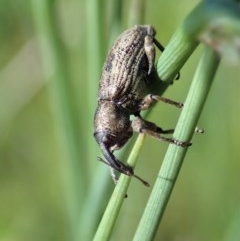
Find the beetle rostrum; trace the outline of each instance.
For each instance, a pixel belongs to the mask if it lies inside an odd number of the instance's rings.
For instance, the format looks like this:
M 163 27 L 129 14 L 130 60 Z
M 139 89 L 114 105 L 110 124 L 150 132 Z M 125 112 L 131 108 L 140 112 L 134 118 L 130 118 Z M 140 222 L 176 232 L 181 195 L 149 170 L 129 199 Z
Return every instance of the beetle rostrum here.
M 178 141 L 161 135 L 173 133 L 173 129 L 168 130 L 164 130 L 153 123 L 145 120 L 141 117 L 140 112 L 153 106 L 154 102 L 161 101 L 171 104 L 180 108 L 184 105 L 182 104 L 159 96 L 152 91 L 151 87 L 154 81 L 153 74 L 156 71 L 154 66 L 155 58 L 155 48 L 154 44 L 162 51 L 164 50 L 163 46 L 155 39 L 156 32 L 152 26 L 148 25 L 141 26 L 136 26 L 122 33 L 115 42 L 108 55 L 104 64 L 100 81 L 98 95 L 98 105 L 95 113 L 94 122 L 94 136 L 101 149 L 106 161 L 101 158 L 99 160 L 107 164 L 111 169 L 114 182 L 117 182 L 114 172 L 114 170 L 129 176 L 134 176 L 148 186 L 148 183 L 134 174 L 133 168 L 123 163 L 114 156 L 113 152 L 118 149 L 124 146 L 129 139 L 133 135 L 133 131 L 141 133 L 145 133 L 162 140 L 183 147 L 191 145 L 189 142 Z M 135 116 L 135 119 L 130 120 L 131 115 Z

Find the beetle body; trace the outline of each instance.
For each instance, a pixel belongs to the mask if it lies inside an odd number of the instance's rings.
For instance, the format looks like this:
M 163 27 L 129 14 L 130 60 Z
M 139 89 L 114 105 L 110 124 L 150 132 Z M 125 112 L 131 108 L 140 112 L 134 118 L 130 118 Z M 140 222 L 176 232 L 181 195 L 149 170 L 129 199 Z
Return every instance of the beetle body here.
M 155 52 L 154 42 L 156 42 L 155 35 L 155 31 L 153 27 L 149 25 L 136 26 L 124 32 L 118 37 L 110 51 L 104 64 L 100 81 L 98 95 L 98 105 L 95 113 L 94 122 L 94 136 L 102 151 L 106 159 L 106 163 L 113 169 L 130 176 L 135 176 L 132 167 L 126 165 L 121 162 L 114 156 L 113 152 L 125 145 L 125 144 L 132 135 L 133 131 L 144 132 L 156 137 L 182 146 L 184 142 L 178 142 L 172 139 L 160 136 L 161 133 L 172 133 L 172 130 L 164 131 L 153 123 L 143 120 L 140 115 L 141 110 L 151 107 L 154 102 L 161 100 L 174 105 L 179 105 L 179 103 L 160 97 L 151 94 L 149 89 L 154 79 L 150 77 L 154 70 Z M 133 121 L 129 120 L 132 114 L 137 118 Z M 161 50 L 164 49 L 159 43 Z

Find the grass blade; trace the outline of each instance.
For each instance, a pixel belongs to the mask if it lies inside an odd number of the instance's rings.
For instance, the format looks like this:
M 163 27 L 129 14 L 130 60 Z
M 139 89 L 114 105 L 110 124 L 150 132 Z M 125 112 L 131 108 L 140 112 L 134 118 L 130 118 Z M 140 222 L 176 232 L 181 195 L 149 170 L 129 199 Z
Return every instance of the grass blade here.
M 160 170 L 152 192 L 136 232 L 133 240 L 138 241 L 148 241 L 153 240 L 155 234 L 165 210 L 167 203 L 169 199 L 176 180 L 184 158 L 187 150 L 187 149 L 170 144 Z M 201 59 L 193 81 L 183 110 L 179 119 L 174 136 L 175 139 L 183 141 L 190 141 L 197 123 L 199 117 L 211 86 L 213 79 L 219 63 L 219 57 L 211 50 L 206 48 Z

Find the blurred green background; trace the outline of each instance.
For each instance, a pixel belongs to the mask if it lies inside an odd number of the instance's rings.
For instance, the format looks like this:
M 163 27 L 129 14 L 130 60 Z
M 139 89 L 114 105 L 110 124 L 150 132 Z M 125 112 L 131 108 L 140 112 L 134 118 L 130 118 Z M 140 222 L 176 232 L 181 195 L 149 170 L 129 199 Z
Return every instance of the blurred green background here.
M 0 241 L 85 240 L 82 236 L 82 229 L 93 234 L 114 186 L 106 166 L 96 161 L 99 150 L 92 136 L 93 129 L 92 125 L 101 66 L 107 53 L 108 44 L 112 1 L 101 1 L 98 7 L 108 13 L 99 31 L 103 38 L 97 69 L 92 63 L 97 56 L 90 44 L 99 45 L 99 41 L 93 37 L 90 19 L 94 1 L 74 0 L 57 0 L 53 6 L 57 30 L 61 45 L 61 56 L 65 62 L 69 90 L 72 106 L 70 106 L 75 127 L 68 126 L 66 120 L 59 118 L 59 104 L 54 96 L 56 86 L 51 84 L 52 78 L 51 65 L 48 72 L 44 66 L 38 40 L 41 36 L 36 23 L 37 0 L 25 1 L 1 0 L 0 5 L 0 219 Z M 240 111 L 240 70 L 239 65 L 233 66 L 223 61 L 220 66 L 199 123 L 206 132 L 202 135 L 195 135 L 192 141 L 193 145 L 188 152 L 161 225 L 156 240 L 237 240 L 240 236 L 239 228 L 240 222 L 240 172 L 240 137 L 239 133 Z M 157 31 L 157 39 L 165 46 L 176 28 L 199 1 L 186 0 L 180 1 L 172 0 L 167 2 L 163 0 L 157 1 L 149 0 L 146 4 L 144 23 L 153 25 Z M 132 180 L 127 198 L 124 203 L 112 237 L 114 241 L 131 240 L 152 188 L 146 188 L 138 181 Z M 147 137 L 136 168 L 136 173 L 153 184 L 168 144 Z M 199 46 L 181 71 L 181 79 L 168 89 L 164 96 L 179 101 L 184 101 L 203 47 Z M 180 111 L 163 104 L 157 104 L 148 119 L 165 128 L 174 128 Z M 70 160 L 69 147 L 73 146 L 71 137 L 66 139 L 68 128 L 76 135 L 79 163 Z M 123 16 L 128 16 L 128 1 L 124 1 Z M 123 30 L 128 25 L 124 21 Z M 95 77 L 94 83 L 88 79 Z M 61 132 L 64 125 L 65 131 Z

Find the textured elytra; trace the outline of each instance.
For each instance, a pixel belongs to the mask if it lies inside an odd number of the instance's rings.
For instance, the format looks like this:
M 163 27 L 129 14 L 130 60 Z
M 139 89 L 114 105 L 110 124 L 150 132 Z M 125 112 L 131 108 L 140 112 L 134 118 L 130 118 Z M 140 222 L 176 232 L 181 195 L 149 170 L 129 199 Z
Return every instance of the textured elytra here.
M 131 29 L 127 30 L 121 34 L 115 42 L 108 55 L 106 61 L 104 65 L 103 70 L 101 77 L 99 89 L 99 99 L 105 99 L 109 100 L 118 101 L 130 94 L 139 95 L 135 98 L 143 98 L 145 94 L 139 91 L 140 86 L 144 92 L 146 85 L 142 80 L 147 79 L 147 73 L 149 67 L 147 57 L 145 53 L 144 46 L 144 38 L 148 33 L 148 29 L 152 26 L 136 26 Z M 156 56 L 152 56 L 153 59 Z

